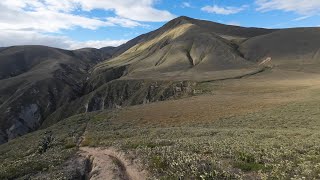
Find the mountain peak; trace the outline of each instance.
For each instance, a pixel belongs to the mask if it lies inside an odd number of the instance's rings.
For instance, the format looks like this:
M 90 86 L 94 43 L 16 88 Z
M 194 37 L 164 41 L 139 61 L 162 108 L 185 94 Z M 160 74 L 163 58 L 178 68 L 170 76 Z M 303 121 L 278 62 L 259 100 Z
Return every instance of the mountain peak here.
M 176 23 L 174 24 L 179 24 L 190 23 L 191 20 L 194 20 L 192 18 L 185 16 L 180 16 L 170 21 L 169 23 L 172 22 Z
M 190 20 L 193 19 L 187 16 L 180 16 L 174 19 L 175 20 Z
M 184 24 L 190 23 L 194 24 L 192 22 L 193 19 L 186 16 L 182 16 L 178 17 L 174 19 L 173 19 L 164 25 L 161 29 L 165 30 L 165 31 L 169 29 L 171 29 Z

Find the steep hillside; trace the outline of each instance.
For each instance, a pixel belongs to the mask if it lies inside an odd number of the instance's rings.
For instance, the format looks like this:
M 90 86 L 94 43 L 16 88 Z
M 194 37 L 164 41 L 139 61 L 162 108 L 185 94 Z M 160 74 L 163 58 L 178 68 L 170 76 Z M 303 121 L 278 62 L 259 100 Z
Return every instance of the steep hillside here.
M 41 124 L 44 119 L 64 103 L 74 100 L 82 95 L 83 84 L 87 76 L 87 72 L 93 65 L 102 60 L 111 57 L 111 55 L 100 50 L 94 49 L 84 49 L 73 51 L 69 51 L 47 47 L 39 46 L 18 46 L 16 47 L 10 47 L 3 49 L 0 53 L 0 95 L 0 128 L 0 143 L 6 142 L 8 139 L 12 139 L 16 137 L 37 129 Z
M 230 77 L 234 76 L 239 73 L 239 70 L 247 72 L 255 68 L 253 63 L 247 61 L 237 49 L 238 45 L 235 43 L 236 39 L 244 39 L 259 35 L 270 33 L 276 30 L 271 30 L 255 28 L 245 28 L 241 27 L 224 25 L 211 22 L 198 20 L 186 17 L 180 17 L 169 22 L 158 30 L 149 33 L 138 37 L 122 46 L 122 53 L 109 61 L 100 63 L 95 67 L 89 80 L 91 84 L 91 90 L 96 88 L 101 85 L 110 81 L 105 75 L 115 71 L 123 78 L 136 79 L 150 79 L 173 80 L 197 80 L 214 78 L 218 78 L 228 73 Z M 229 70 L 234 70 L 234 73 Z
M 120 55 L 129 49 L 137 44 L 148 41 L 159 35 L 164 33 L 180 25 L 187 23 L 193 24 L 198 26 L 202 28 L 215 33 L 221 36 L 221 37 L 232 38 L 230 39 L 238 38 L 243 39 L 253 37 L 270 33 L 277 30 L 266 29 L 260 28 L 249 28 L 237 26 L 228 25 L 217 23 L 210 21 L 195 19 L 189 17 L 183 16 L 177 18 L 170 21 L 162 27 L 156 30 L 139 36 L 116 48 L 114 52 L 114 56 Z

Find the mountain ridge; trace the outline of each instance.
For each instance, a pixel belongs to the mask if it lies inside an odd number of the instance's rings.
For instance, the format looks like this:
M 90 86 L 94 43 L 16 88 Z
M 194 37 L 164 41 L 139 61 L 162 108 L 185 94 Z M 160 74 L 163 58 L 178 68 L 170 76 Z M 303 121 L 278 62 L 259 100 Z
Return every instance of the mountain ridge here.
M 35 130 L 40 127 L 45 118 L 65 102 L 71 101 L 82 95 L 82 85 L 87 76 L 87 72 L 93 65 L 102 60 L 112 56 L 102 51 L 95 49 L 79 50 L 71 51 L 43 46 L 15 46 L 4 48 L 0 53 L 0 82 L 2 85 L 0 88 L 0 112 L 2 115 L 0 118 L 0 139 L 1 143 L 27 133 Z

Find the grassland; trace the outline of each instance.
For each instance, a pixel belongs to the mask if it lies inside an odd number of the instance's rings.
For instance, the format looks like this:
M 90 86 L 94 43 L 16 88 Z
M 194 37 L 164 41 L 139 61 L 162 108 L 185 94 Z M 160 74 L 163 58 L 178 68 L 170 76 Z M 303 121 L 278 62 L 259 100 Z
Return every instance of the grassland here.
M 282 72 L 274 70 L 248 78 L 242 79 L 203 83 L 198 84 L 197 89 L 201 89 L 203 93 L 192 97 L 129 107 L 125 108 L 75 116 L 49 128 L 23 137 L 1 146 L 0 151 L 1 164 L 0 173 L 2 179 L 25 176 L 27 174 L 36 174 L 41 171 L 56 174 L 67 160 L 75 156 L 78 149 L 76 143 L 82 133 L 84 138 L 80 146 L 105 147 L 112 147 L 125 152 L 129 158 L 137 160 L 142 166 L 150 172 L 150 179 L 316 179 L 320 179 L 320 114 L 319 110 L 320 102 L 320 78 L 313 74 L 306 74 Z M 55 138 L 54 145 L 45 153 L 39 154 L 38 143 L 47 131 L 51 131 Z M 51 179 L 58 179 L 69 177 L 63 173 L 56 176 L 50 174 Z M 281 72 L 288 76 L 280 76 Z
M 286 179 L 320 179 L 320 134 L 319 91 L 318 80 L 314 78 L 301 80 L 293 74 L 288 76 L 292 77 L 274 81 L 272 77 L 278 71 L 269 74 L 247 79 L 243 81 L 231 81 L 200 84 L 198 88 L 204 89 L 207 94 L 184 99 L 137 106 L 114 111 L 102 112 L 94 116 L 88 125 L 83 146 L 106 147 L 112 146 L 129 153 L 131 157 L 140 159 L 143 166 L 149 170 L 152 175 L 151 179 Z

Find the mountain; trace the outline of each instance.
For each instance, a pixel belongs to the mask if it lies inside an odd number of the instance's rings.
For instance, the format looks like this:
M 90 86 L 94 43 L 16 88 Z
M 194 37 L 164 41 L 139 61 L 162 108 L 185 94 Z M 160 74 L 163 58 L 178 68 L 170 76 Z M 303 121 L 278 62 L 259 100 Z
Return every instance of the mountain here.
M 270 56 L 273 67 L 286 69 L 301 68 L 302 63 L 304 71 L 316 71 L 313 65 L 318 64 L 319 54 L 318 42 L 320 37 L 319 28 L 273 29 L 251 28 L 227 25 L 189 18 L 183 16 L 169 22 L 159 29 L 140 36 L 118 47 L 108 47 L 99 49 L 87 48 L 72 51 L 40 46 L 21 46 L 5 48 L 0 51 L 0 81 L 2 85 L 0 89 L 0 111 L 1 143 L 35 130 L 41 126 L 46 127 L 75 114 L 163 100 L 175 97 L 177 82 L 183 82 L 182 88 L 191 89 L 193 82 L 203 82 L 239 78 L 265 71 L 265 66 L 260 63 Z M 161 88 L 154 89 L 155 84 Z
M 198 80 L 205 78 L 200 75 L 209 76 L 205 74 L 223 70 L 233 70 L 246 69 L 253 66 L 252 62 L 246 60 L 238 49 L 238 43 L 248 38 L 266 34 L 276 31 L 272 30 L 256 28 L 247 28 L 225 25 L 207 21 L 203 21 L 185 17 L 180 17 L 169 22 L 158 30 L 140 36 L 122 46 L 121 54 L 113 58 L 109 61 L 100 63 L 92 69 L 94 74 L 90 80 L 98 84 L 94 76 L 96 76 L 100 79 L 100 74 L 103 74 L 110 69 L 118 69 L 125 68 L 125 74 L 127 78 L 143 79 L 147 76 L 153 79 L 183 79 L 190 79 L 195 71 L 199 76 Z
M 253 73 L 262 70 L 253 62 L 246 60 L 238 49 L 238 43 L 247 38 L 257 35 L 262 35 L 273 32 L 274 30 L 255 28 L 246 28 L 219 24 L 211 22 L 192 19 L 187 17 L 180 17 L 169 22 L 159 29 L 138 37 L 117 48 L 112 58 L 107 61 L 100 62 L 90 70 L 90 74 L 85 86 L 85 95 L 78 99 L 62 107 L 48 117 L 43 123 L 47 126 L 55 123 L 59 120 L 74 114 L 131 105 L 139 104 L 161 100 L 170 99 L 174 94 L 173 89 L 176 81 L 206 81 L 224 78 L 231 78 Z M 150 87 L 154 83 L 158 84 L 160 88 L 151 90 Z M 186 83 L 186 88 L 190 88 L 190 83 Z M 148 83 L 143 81 L 148 79 Z
M 106 51 L 95 49 L 84 49 L 71 51 L 41 46 L 17 46 L 3 49 L 0 53 L 0 109 L 0 142 L 5 142 L 9 139 L 12 139 L 37 129 L 46 117 L 53 112 L 64 103 L 74 100 L 82 95 L 82 85 L 87 77 L 87 71 L 97 63 L 113 56 Z

